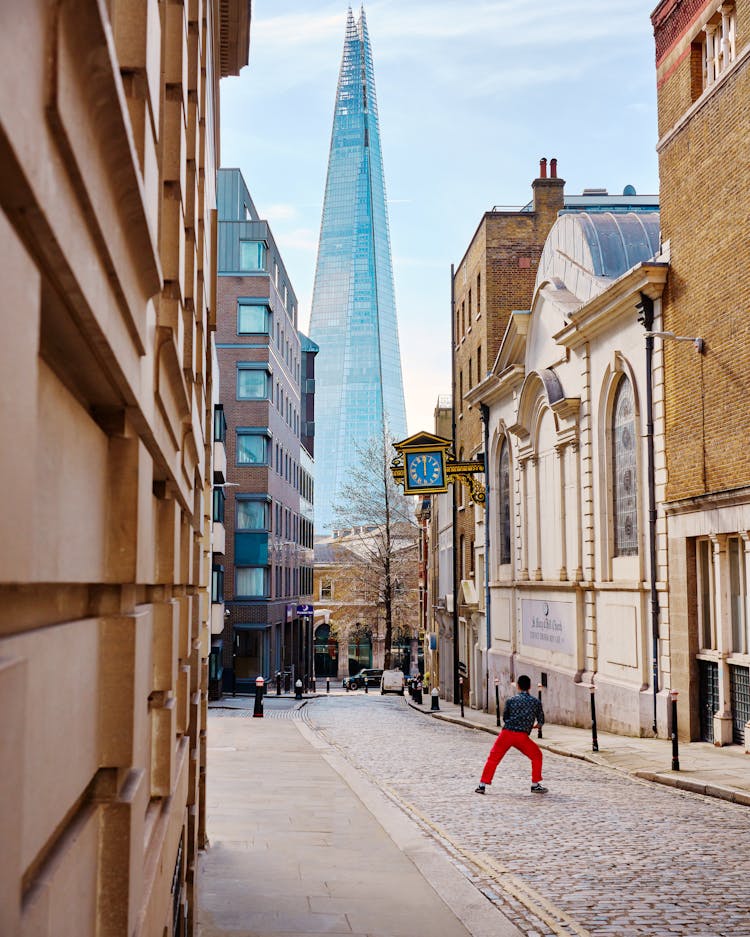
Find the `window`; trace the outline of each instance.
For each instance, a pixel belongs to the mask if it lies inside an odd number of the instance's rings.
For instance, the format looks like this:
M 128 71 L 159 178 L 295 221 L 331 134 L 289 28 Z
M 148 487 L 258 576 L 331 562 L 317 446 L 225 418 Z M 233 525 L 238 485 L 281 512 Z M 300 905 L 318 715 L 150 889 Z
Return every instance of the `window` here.
M 268 576 L 266 567 L 237 567 L 235 571 L 235 595 L 244 597 L 255 598 L 265 598 L 267 595 L 267 584 Z
M 501 448 L 499 463 L 498 505 L 499 517 L 499 564 L 504 565 L 511 563 L 511 530 L 510 507 L 510 461 L 508 444 L 506 439 Z
M 332 579 L 327 578 L 321 579 L 320 586 L 320 595 L 321 599 L 332 599 L 333 595 L 333 588 Z
M 262 241 L 245 240 L 240 242 L 240 257 L 239 255 L 240 271 L 247 272 L 263 271 L 265 267 L 266 244 Z
M 248 363 L 250 364 L 239 363 L 237 367 L 237 400 L 262 400 L 268 398 L 271 377 L 265 365 Z
M 212 570 L 211 601 L 214 603 L 222 603 L 224 600 L 224 567 L 221 565 L 213 565 Z
M 262 498 L 251 498 L 238 496 L 236 502 L 236 530 L 268 530 L 270 523 L 270 506 L 268 501 Z
M 237 328 L 238 334 L 268 334 L 270 322 L 270 308 L 264 303 L 254 302 L 247 300 L 238 300 L 238 324 Z
M 214 414 L 214 441 L 225 443 L 227 426 L 226 419 L 224 414 L 223 405 L 220 404 L 215 407 Z
M 614 544 L 614 556 L 624 556 L 638 554 L 637 491 L 636 478 L 636 448 L 634 402 L 631 382 L 623 376 L 619 383 L 615 394 L 612 418 L 613 510 Z
M 214 522 L 223 524 L 225 519 L 225 494 L 223 488 L 219 487 L 215 487 L 213 490 L 213 503 L 212 518 Z
M 732 649 L 735 654 L 748 654 L 747 605 L 747 594 L 745 570 L 745 555 L 744 544 L 741 538 L 737 536 L 730 536 L 727 541 L 727 548 L 729 564 L 730 602 L 730 608 L 732 635 Z
M 698 539 L 696 543 L 697 604 L 700 652 L 719 650 L 732 654 L 747 655 L 750 649 L 750 623 L 748 615 L 748 596 L 745 549 L 745 540 L 741 534 L 719 535 L 716 544 L 707 538 Z M 717 616 L 719 610 L 716 602 L 717 578 L 723 581 L 728 589 L 724 611 L 727 628 L 722 628 Z
M 734 6 L 730 2 L 715 6 L 716 11 L 693 42 L 691 49 L 691 99 L 695 101 L 708 88 L 714 83 L 736 58 L 736 14 Z
M 481 313 L 481 294 L 480 290 L 481 286 L 481 273 L 477 273 L 476 292 L 476 314 L 478 318 Z
M 477 348 L 477 358 L 476 362 L 477 372 L 477 380 L 479 383 L 482 379 L 481 358 L 481 344 Z
M 237 429 L 237 453 L 236 460 L 238 465 L 250 465 L 254 464 L 263 465 L 267 464 L 268 438 L 265 430 L 257 429 Z

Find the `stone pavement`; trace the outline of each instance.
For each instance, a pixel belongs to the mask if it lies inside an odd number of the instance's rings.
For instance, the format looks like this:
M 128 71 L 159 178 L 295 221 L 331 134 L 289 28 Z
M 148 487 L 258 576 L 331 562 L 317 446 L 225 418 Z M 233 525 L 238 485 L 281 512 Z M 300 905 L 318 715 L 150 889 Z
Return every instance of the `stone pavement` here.
M 746 754 L 740 746 L 715 747 L 707 743 L 679 743 L 679 771 L 672 771 L 672 744 L 670 740 L 622 736 L 598 731 L 598 752 L 592 752 L 592 738 L 590 730 L 548 723 L 544 725 L 542 740 L 534 730 L 531 737 L 544 749 L 622 771 L 642 779 L 750 806 L 750 754 Z M 460 706 L 440 699 L 440 713 L 432 713 L 430 695 L 424 694 L 424 705 L 419 706 L 409 699 L 410 705 L 432 717 L 496 734 L 500 731 L 494 715 L 465 707 L 461 718 Z
M 303 937 L 318 934 L 381 937 L 409 937 L 416 933 L 455 937 L 518 937 L 522 933 L 485 899 L 448 860 L 441 849 L 374 786 L 300 720 L 284 718 L 268 704 L 265 718 L 221 718 L 221 710 L 246 710 L 233 714 L 249 716 L 248 700 L 238 698 L 211 705 L 208 730 L 207 823 L 209 847 L 199 858 L 197 936 L 204 937 Z

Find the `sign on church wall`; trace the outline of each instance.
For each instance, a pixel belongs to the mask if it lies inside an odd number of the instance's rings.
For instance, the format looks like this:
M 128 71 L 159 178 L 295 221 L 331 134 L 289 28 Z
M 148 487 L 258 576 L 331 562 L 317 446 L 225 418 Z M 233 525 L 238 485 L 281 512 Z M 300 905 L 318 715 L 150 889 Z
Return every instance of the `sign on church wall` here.
M 568 654 L 574 654 L 576 645 L 576 615 L 575 604 L 571 602 L 550 602 L 543 600 L 531 600 L 521 599 L 522 640 L 525 645 Z

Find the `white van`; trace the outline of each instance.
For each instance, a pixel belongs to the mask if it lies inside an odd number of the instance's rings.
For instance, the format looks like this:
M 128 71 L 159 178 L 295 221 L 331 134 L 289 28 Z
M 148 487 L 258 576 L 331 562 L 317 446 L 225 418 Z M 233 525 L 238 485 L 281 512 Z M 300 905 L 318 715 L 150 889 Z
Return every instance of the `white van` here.
M 394 692 L 404 696 L 405 684 L 405 678 L 402 670 L 384 670 L 380 684 L 381 694 L 385 694 L 389 692 Z

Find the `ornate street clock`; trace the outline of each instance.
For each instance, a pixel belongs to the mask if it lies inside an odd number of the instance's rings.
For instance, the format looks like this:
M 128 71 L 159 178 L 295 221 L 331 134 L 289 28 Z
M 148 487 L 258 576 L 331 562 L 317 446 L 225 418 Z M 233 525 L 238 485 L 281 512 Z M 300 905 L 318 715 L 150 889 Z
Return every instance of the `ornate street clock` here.
M 484 486 L 474 477 L 484 472 L 484 463 L 479 461 L 457 461 L 452 454 L 450 440 L 425 432 L 420 432 L 404 440 L 393 444 L 398 454 L 391 464 L 392 473 L 395 481 L 404 487 L 404 493 L 410 495 L 429 494 L 447 492 L 449 483 L 458 481 L 467 486 L 472 500 L 481 505 L 485 500 Z
M 440 448 L 420 450 L 411 450 L 404 453 L 406 470 L 405 483 L 405 489 L 406 493 L 427 491 L 434 492 L 443 492 L 447 490 L 445 466 L 445 450 Z

